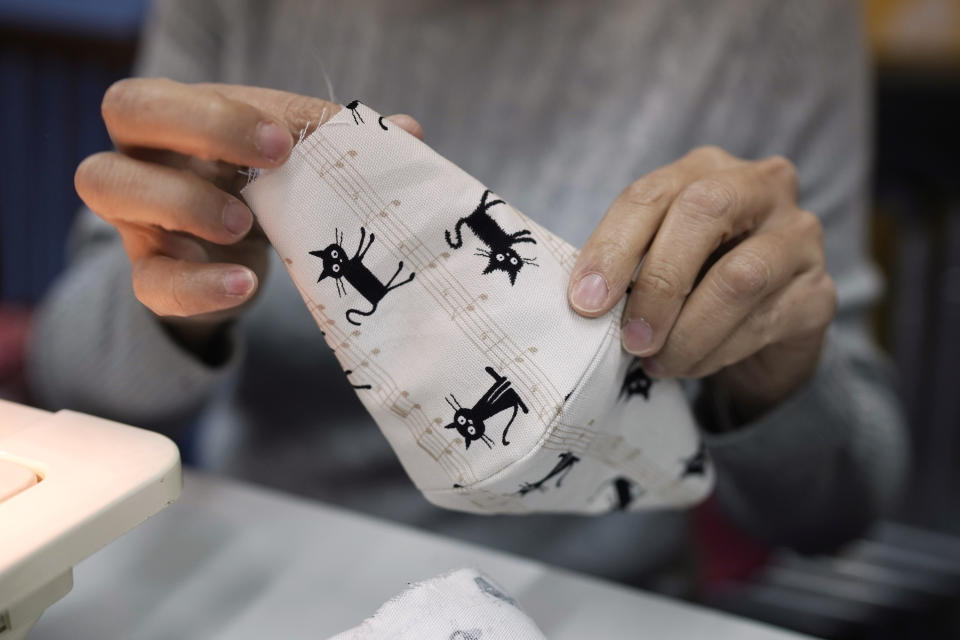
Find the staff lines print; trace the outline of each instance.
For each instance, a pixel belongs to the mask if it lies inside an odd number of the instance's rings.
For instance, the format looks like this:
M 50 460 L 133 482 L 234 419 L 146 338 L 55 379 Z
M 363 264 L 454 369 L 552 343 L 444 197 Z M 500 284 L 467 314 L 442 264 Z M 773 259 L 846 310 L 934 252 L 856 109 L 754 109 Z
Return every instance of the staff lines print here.
M 634 477 L 646 483 L 664 485 L 675 480 L 676 474 L 669 473 L 645 454 L 641 448 L 631 445 L 625 445 L 626 439 L 620 435 L 598 432 L 585 427 L 557 422 L 550 436 L 543 445 L 544 449 L 562 452 L 571 450 L 580 455 L 594 459 L 610 466 L 629 470 Z
M 441 290 L 441 295 L 437 297 L 436 292 L 426 287 L 438 304 L 451 310 L 451 317 L 455 320 L 458 314 L 463 318 L 470 320 L 469 314 L 464 315 L 459 311 L 470 306 L 474 299 L 464 292 L 459 282 L 441 265 L 440 270 L 430 266 L 440 264 L 439 256 L 433 256 L 428 253 L 425 259 L 415 255 L 416 250 L 421 248 L 426 252 L 426 248 L 422 241 L 417 240 L 415 246 L 410 248 L 410 253 L 406 256 L 411 263 L 416 257 L 417 267 L 421 273 L 427 273 L 427 269 L 439 271 L 447 287 Z M 323 149 L 318 140 L 314 142 L 314 149 L 319 153 L 329 153 L 339 160 L 335 162 L 327 160 L 335 167 L 352 169 L 359 177 L 358 181 L 366 184 L 355 190 L 351 190 L 355 186 L 348 183 L 340 183 L 335 179 L 331 179 L 333 186 L 341 188 L 348 196 L 344 201 L 351 209 L 355 209 L 354 203 L 358 201 L 359 197 L 354 198 L 352 194 L 360 194 L 372 198 L 369 194 L 374 191 L 366 181 L 346 159 L 351 153 L 337 153 L 336 150 Z M 503 349 L 499 349 L 500 367 L 517 369 L 531 377 L 539 378 L 534 384 L 530 384 L 528 379 L 528 386 L 532 388 L 541 388 L 544 383 L 552 387 L 552 381 L 534 364 L 534 371 L 522 371 L 527 367 L 517 367 L 515 363 L 520 356 L 509 353 L 505 353 Z M 482 337 L 487 336 L 491 333 L 489 326 L 474 327 L 474 337 L 465 331 L 476 347 L 485 354 L 489 354 L 493 349 L 485 344 Z M 501 337 L 491 346 L 496 347 L 503 342 L 509 342 L 516 354 L 522 354 L 523 350 L 512 343 L 505 331 L 497 327 Z M 443 293 L 451 291 L 460 296 L 460 306 L 451 308 Z M 406 231 L 406 236 L 401 232 L 396 240 L 398 245 L 405 245 L 404 237 L 415 237 L 401 220 L 396 223 Z M 374 200 L 372 209 L 378 212 L 387 209 L 386 205 L 378 207 Z M 490 317 L 485 318 L 490 325 L 495 325 Z M 355 211 L 363 218 L 363 210 Z M 544 411 L 540 410 L 537 415 L 542 418 Z M 482 338 L 479 342 L 475 338 L 477 334 Z M 405 256 L 393 255 L 398 259 Z M 523 362 L 530 362 L 524 356 Z M 350 179 L 350 175 L 345 175 L 345 179 Z M 554 388 L 558 398 L 560 393 Z
M 295 282 L 295 286 L 306 301 L 309 309 L 315 319 L 336 346 L 335 354 L 343 367 L 351 369 L 376 383 L 376 387 L 369 391 L 380 400 L 381 405 L 391 411 L 401 399 L 409 403 L 409 408 L 405 409 L 406 416 L 402 417 L 417 444 L 447 472 L 451 479 L 463 483 L 476 483 L 476 475 L 469 460 L 460 452 L 457 438 L 447 439 L 439 432 L 419 406 L 404 396 L 402 391 L 389 373 L 376 364 L 372 354 L 354 352 L 350 334 L 345 333 L 324 311 L 324 307 Z
M 571 272 L 580 252 L 567 243 L 563 242 L 560 238 L 543 230 L 539 225 L 531 222 L 530 225 L 531 236 L 537 241 L 538 245 L 546 248 L 564 268 Z
M 495 350 L 484 343 L 483 337 L 491 334 L 491 326 L 496 326 L 482 308 L 479 314 L 464 314 L 459 312 L 473 301 L 441 263 L 440 256 L 430 255 L 422 241 L 417 240 L 406 256 L 399 256 L 391 250 L 395 258 L 405 257 L 417 270 L 422 277 L 420 281 L 440 306 L 449 309 L 454 320 L 459 317 L 465 334 L 481 352 L 489 353 Z M 309 165 L 331 186 L 340 193 L 342 201 L 363 220 L 373 220 L 389 207 L 382 199 L 379 207 L 373 197 L 372 188 L 352 165 L 348 159 L 357 152 L 340 152 L 318 132 L 309 139 L 313 151 L 325 161 L 318 164 L 308 151 L 304 153 Z M 530 388 L 553 390 L 559 404 L 560 395 L 546 375 L 536 365 L 531 363 L 532 369 L 525 366 L 529 359 L 520 355 L 524 352 L 514 344 L 503 330 L 497 327 L 502 337 L 493 344 L 500 358 L 499 365 L 505 369 L 514 369 L 528 376 L 525 381 Z M 398 245 L 407 245 L 406 238 L 415 237 L 401 220 L 388 215 L 386 220 L 378 220 L 379 232 L 386 237 L 390 237 Z M 427 285 L 427 280 L 433 280 L 432 273 L 437 272 L 447 286 L 443 288 L 431 282 L 437 290 Z M 466 325 L 474 320 L 473 315 L 484 315 L 487 324 L 470 327 Z M 461 306 L 452 308 L 447 300 L 452 294 L 459 298 Z M 513 355 L 500 346 L 504 341 L 513 347 Z M 544 407 L 536 413 L 541 420 L 546 412 Z M 367 212 L 366 217 L 361 205 L 366 205 L 373 213 Z M 390 228 L 390 222 L 402 229 L 398 230 Z M 427 254 L 425 258 L 416 254 L 421 251 Z M 550 404 L 536 402 L 536 397 L 530 404 Z M 332 169 L 345 169 L 341 173 Z M 530 377 L 536 381 L 531 385 Z
M 526 513 L 531 512 L 531 508 L 527 503 L 514 493 L 500 493 L 477 487 L 468 489 L 460 486 L 454 488 L 454 492 L 464 496 L 474 505 L 485 511 L 492 509 L 508 511 L 512 513 Z

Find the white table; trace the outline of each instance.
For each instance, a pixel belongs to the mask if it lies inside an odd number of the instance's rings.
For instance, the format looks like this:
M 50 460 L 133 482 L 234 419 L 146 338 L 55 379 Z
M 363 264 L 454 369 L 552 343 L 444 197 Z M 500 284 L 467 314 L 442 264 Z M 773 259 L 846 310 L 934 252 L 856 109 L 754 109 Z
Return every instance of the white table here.
M 194 472 L 186 472 L 181 500 L 76 567 L 74 591 L 43 614 L 29 640 L 196 639 L 310 638 L 321 639 L 359 623 L 411 581 L 417 581 L 454 568 L 474 566 L 486 572 L 506 587 L 551 640 L 607 638 L 781 640 L 801 637 L 763 625 L 597 580 L 320 504 Z

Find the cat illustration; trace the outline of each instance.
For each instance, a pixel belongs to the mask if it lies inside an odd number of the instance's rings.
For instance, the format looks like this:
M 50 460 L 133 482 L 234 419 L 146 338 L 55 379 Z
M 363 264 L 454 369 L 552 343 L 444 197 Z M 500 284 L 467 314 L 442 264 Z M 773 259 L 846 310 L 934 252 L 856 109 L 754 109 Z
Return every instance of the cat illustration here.
M 695 475 L 704 476 L 706 473 L 706 469 L 708 462 L 708 458 L 705 446 L 701 441 L 696 452 L 688 458 L 682 459 L 684 467 L 681 477 L 685 477 Z
M 370 384 L 357 384 L 347 381 L 355 390 L 368 390 L 373 388 Z M 348 377 L 354 373 L 353 371 L 348 369 L 349 370 L 344 370 L 344 374 Z
M 515 284 L 516 278 L 522 267 L 526 264 L 537 266 L 536 258 L 523 258 L 512 248 L 514 244 L 525 243 L 536 244 L 536 240 L 528 235 L 532 233 L 526 228 L 510 235 L 489 215 L 488 210 L 498 204 L 504 204 L 504 200 L 487 201 L 492 192 L 488 189 L 484 191 L 480 203 L 471 214 L 458 220 L 454 229 L 455 241 L 449 230 L 445 230 L 445 238 L 450 248 L 457 249 L 463 246 L 461 227 L 465 224 L 486 247 L 477 249 L 476 255 L 488 258 L 488 264 L 482 274 L 488 274 L 498 270 L 508 274 L 511 285 Z
M 347 258 L 347 253 L 343 248 L 343 234 L 335 228 L 335 242 L 322 250 L 310 251 L 311 255 L 321 258 L 323 262 L 323 269 L 317 281 L 318 283 L 328 277 L 334 278 L 339 297 L 346 293 L 346 288 L 342 281 L 344 279 L 354 287 L 371 305 L 371 309 L 366 312 L 353 308 L 346 311 L 346 319 L 352 324 L 359 326 L 360 322 L 354 320 L 350 315 L 370 316 L 375 312 L 380 302 L 387 293 L 412 281 L 416 275 L 412 272 L 404 281 L 393 284 L 405 264 L 401 260 L 396 271 L 385 285 L 361 262 L 374 241 L 375 235 L 371 233 L 366 247 L 363 246 L 366 235 L 365 227 L 360 227 L 360 242 L 356 253 L 351 258 Z
M 634 395 L 642 395 L 644 399 L 649 400 L 649 395 L 653 382 L 645 372 L 640 363 L 639 359 L 634 359 L 630 364 L 621 387 L 620 398 L 623 399 L 628 398 Z
M 558 477 L 554 487 L 559 488 L 563 480 L 577 462 L 579 462 L 579 458 L 571 452 L 566 452 L 559 455 L 560 460 L 547 475 L 535 482 L 531 483 L 524 483 L 517 493 L 522 497 L 534 490 L 542 490 L 544 484 L 554 477 Z
M 501 440 L 503 445 L 510 445 L 506 438 L 508 431 L 520 410 L 526 415 L 529 411 L 507 378 L 498 374 L 492 367 L 486 367 L 485 370 L 495 381 L 472 408 L 463 408 L 452 393 L 446 400 L 454 411 L 454 420 L 449 424 L 445 425 L 444 429 L 455 429 L 464 438 L 465 448 L 469 449 L 472 441 L 481 440 L 491 449 L 493 440 L 485 434 L 486 428 L 485 421 L 497 414 L 507 410 L 512 410 L 512 414 L 502 434 Z
M 612 507 L 611 511 L 626 511 L 631 504 L 638 498 L 644 495 L 645 491 L 634 481 L 623 476 L 618 476 L 609 481 L 613 491 L 613 496 L 615 501 Z
M 357 110 L 358 107 L 361 103 L 357 100 L 353 100 L 344 106 L 350 111 L 354 121 L 358 125 L 365 122 L 362 117 Z
M 358 100 L 353 100 L 346 105 L 346 108 L 350 111 L 354 121 L 358 125 L 365 122 L 357 109 L 360 104 L 363 104 Z M 384 117 L 380 116 L 378 119 L 379 126 L 385 131 L 388 129 L 384 122 Z

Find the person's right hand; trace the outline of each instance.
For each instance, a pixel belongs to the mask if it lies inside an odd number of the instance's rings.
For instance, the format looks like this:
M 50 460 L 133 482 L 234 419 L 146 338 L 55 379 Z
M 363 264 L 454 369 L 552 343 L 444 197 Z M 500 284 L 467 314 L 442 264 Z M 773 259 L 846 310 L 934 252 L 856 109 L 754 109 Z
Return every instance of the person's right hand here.
M 104 95 L 101 114 L 117 151 L 94 154 L 80 163 L 75 176 L 76 190 L 87 206 L 119 231 L 130 260 L 134 293 L 144 305 L 171 324 L 192 342 L 201 342 L 215 327 L 239 314 L 254 296 L 267 265 L 266 240 L 255 228 L 254 218 L 238 192 L 246 182 L 245 168 L 276 168 L 286 160 L 298 134 L 327 120 L 342 107 L 323 100 L 264 88 L 214 84 L 184 84 L 165 79 L 126 79 L 113 84 Z M 415 136 L 423 138 L 419 124 L 409 116 L 397 115 L 389 119 Z

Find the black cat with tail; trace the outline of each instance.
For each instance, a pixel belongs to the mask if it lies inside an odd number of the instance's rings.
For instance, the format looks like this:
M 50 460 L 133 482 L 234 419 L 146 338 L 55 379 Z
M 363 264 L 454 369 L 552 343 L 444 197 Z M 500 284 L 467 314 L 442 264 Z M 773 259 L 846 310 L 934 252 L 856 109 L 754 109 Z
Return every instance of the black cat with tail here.
M 479 204 L 470 215 L 459 219 L 456 223 L 453 235 L 449 230 L 445 230 L 445 239 L 449 246 L 455 250 L 463 246 L 462 227 L 464 223 L 487 248 L 477 248 L 476 255 L 488 258 L 488 264 L 482 274 L 487 274 L 497 271 L 505 271 L 513 286 L 522 267 L 526 264 L 536 266 L 536 258 L 523 258 L 512 248 L 514 244 L 527 243 L 536 244 L 536 240 L 530 236 L 530 230 L 524 229 L 509 235 L 488 213 L 489 209 L 498 204 L 505 204 L 503 200 L 498 199 L 490 201 L 488 199 L 492 192 L 488 189 L 484 191 Z
M 400 260 L 396 271 L 388 282 L 384 283 L 363 264 L 363 259 L 375 239 L 375 235 L 371 232 L 366 248 L 364 244 L 366 233 L 365 228 L 361 227 L 360 243 L 353 257 L 348 258 L 347 253 L 343 248 L 343 234 L 335 228 L 335 241 L 324 249 L 308 252 L 323 261 L 323 269 L 317 281 L 318 283 L 328 277 L 334 279 L 339 297 L 347 292 L 342 280 L 346 279 L 371 305 L 369 312 L 354 308 L 346 311 L 346 318 L 351 324 L 359 326 L 360 322 L 354 320 L 351 315 L 370 316 L 376 311 L 381 300 L 391 291 L 412 281 L 416 275 L 412 272 L 404 281 L 393 284 L 405 264 Z

